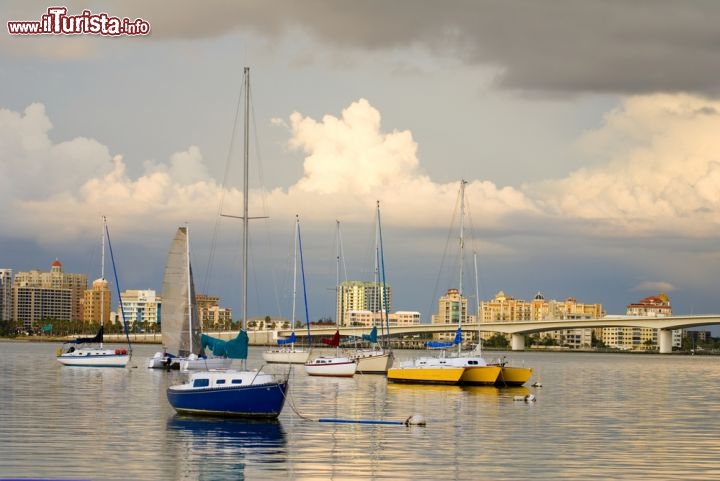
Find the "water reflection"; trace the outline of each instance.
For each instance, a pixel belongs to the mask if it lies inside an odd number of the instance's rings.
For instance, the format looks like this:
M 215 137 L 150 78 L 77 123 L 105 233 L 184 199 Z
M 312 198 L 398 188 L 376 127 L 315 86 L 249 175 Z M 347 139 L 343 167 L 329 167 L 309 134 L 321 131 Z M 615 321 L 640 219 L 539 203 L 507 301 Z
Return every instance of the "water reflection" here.
M 265 421 L 216 419 L 175 415 L 167 420 L 167 443 L 169 448 L 175 451 L 174 456 L 182 462 L 177 464 L 175 479 L 195 480 L 244 479 L 252 473 L 255 465 L 263 465 L 262 471 L 266 472 L 274 469 L 283 470 L 287 458 L 286 435 L 280 421 L 276 420 Z M 266 465 L 277 464 L 275 468 Z

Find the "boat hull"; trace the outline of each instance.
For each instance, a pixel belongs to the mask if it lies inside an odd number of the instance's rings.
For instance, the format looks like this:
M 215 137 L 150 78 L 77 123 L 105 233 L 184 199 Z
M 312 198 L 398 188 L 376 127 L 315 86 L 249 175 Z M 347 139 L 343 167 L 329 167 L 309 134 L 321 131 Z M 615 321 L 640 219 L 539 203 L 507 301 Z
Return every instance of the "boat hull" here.
M 258 418 L 277 418 L 281 412 L 284 405 L 288 386 L 288 380 L 263 383 L 222 387 L 188 388 L 187 385 L 172 386 L 167 389 L 167 397 L 170 404 L 178 413 L 219 417 Z
M 364 350 L 359 350 L 350 357 L 357 361 L 357 372 L 365 374 L 386 374 L 389 368 L 393 365 L 394 357 L 392 352 L 372 350 L 362 351 Z
M 389 382 L 402 383 L 425 384 L 447 384 L 451 385 L 458 384 L 465 370 L 463 367 L 441 366 L 434 367 L 428 366 L 423 367 L 401 367 L 388 369 L 387 374 L 387 378 Z
M 349 358 L 335 357 L 320 357 L 304 364 L 305 370 L 308 375 L 313 376 L 340 377 L 353 377 L 357 369 L 357 362 L 354 360 Z
M 533 368 L 503 366 L 499 375 L 495 383 L 498 386 L 521 386 L 529 380 L 533 372 Z
M 130 359 L 130 354 L 125 350 L 99 349 L 83 349 L 76 350 L 71 353 L 63 353 L 57 356 L 57 361 L 66 366 L 97 367 L 126 367 Z
M 263 351 L 263 358 L 267 363 L 304 364 L 307 362 L 309 355 L 309 351 L 299 350 L 284 350 L 281 349 L 277 350 Z
M 501 370 L 501 368 L 497 366 L 470 366 L 465 368 L 464 372 L 460 379 L 460 384 L 477 385 L 494 385 L 499 377 Z

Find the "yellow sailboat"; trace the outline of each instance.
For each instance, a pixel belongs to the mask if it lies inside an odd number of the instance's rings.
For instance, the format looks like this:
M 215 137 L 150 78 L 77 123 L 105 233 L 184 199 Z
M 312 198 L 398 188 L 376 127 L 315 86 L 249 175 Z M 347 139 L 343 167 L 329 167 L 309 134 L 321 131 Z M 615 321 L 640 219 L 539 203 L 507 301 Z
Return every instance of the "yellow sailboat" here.
M 421 357 L 409 363 L 402 364 L 397 368 L 388 369 L 388 380 L 392 382 L 435 383 L 481 385 L 494 385 L 501 371 L 501 367 L 489 365 L 482 357 L 473 353 L 465 355 L 461 352 L 462 336 L 461 324 L 462 320 L 462 309 L 458 309 L 457 321 L 458 326 L 454 340 L 450 342 L 428 342 L 427 346 L 431 349 L 443 349 L 441 355 L 436 357 Z M 463 234 L 464 202 L 464 189 L 466 181 L 462 180 L 460 187 L 461 214 L 460 231 L 460 243 L 461 259 L 464 246 Z M 446 357 L 444 349 L 456 345 L 458 346 L 457 354 Z M 460 282 L 458 291 L 460 299 L 462 299 L 462 260 L 460 266 Z

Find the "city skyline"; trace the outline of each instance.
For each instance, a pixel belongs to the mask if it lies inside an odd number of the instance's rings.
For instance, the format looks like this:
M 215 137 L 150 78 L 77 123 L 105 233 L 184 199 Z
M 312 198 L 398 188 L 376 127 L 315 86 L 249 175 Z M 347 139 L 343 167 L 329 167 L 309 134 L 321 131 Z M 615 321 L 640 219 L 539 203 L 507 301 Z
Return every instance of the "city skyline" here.
M 620 314 L 636 300 L 666 291 L 676 314 L 720 313 L 714 280 L 720 276 L 718 169 L 720 114 L 714 20 L 720 13 L 720 5 L 692 2 L 613 4 L 505 2 L 434 2 L 397 0 L 389 4 L 339 1 L 300 6 L 294 2 L 181 2 L 65 3 L 69 14 L 80 15 L 84 9 L 148 22 L 151 32 L 141 36 L 63 35 L 5 35 L 0 45 L 0 198 L 0 265 L 17 271 L 42 268 L 57 258 L 72 272 L 95 272 L 91 260 L 101 215 L 107 216 L 122 288 L 159 288 L 169 243 L 177 226 L 189 225 L 197 289 L 218 294 L 237 313 L 240 309 L 240 221 L 218 216 L 242 212 L 242 140 L 235 117 L 243 67 L 250 66 L 252 109 L 250 215 L 269 218 L 252 221 L 249 312 L 290 317 L 293 218 L 301 217 L 310 318 L 335 317 L 336 256 L 335 221 L 340 220 L 348 278 L 373 279 L 376 201 L 380 201 L 386 274 L 396 310 L 419 310 L 428 321 L 440 295 L 459 284 L 457 265 L 448 260 L 458 241 L 452 227 L 459 182 L 464 178 L 469 211 L 464 294 L 486 300 L 501 290 L 514 297 L 529 299 L 541 290 L 546 297 L 601 303 L 608 314 Z M 39 20 L 49 6 L 11 0 L 0 7 L 4 21 Z M 478 287 L 474 278 L 472 254 L 477 254 Z

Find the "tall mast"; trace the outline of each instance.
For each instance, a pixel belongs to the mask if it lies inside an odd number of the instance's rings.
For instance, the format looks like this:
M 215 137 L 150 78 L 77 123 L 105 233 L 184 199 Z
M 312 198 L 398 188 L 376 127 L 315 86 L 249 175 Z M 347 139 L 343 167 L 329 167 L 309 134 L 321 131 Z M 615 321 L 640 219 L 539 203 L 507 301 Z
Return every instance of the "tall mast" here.
M 193 354 L 193 322 L 192 315 L 193 307 L 192 303 L 191 282 L 190 264 L 189 235 L 189 228 L 186 222 L 185 228 L 186 234 L 186 266 L 187 299 L 188 312 L 187 310 L 188 319 L 189 345 L 189 352 Z
M 249 200 L 249 96 L 249 67 L 244 67 L 244 74 L 245 103 L 244 108 L 244 144 L 243 157 L 244 161 L 243 168 L 243 248 L 242 256 L 243 268 L 242 315 L 242 329 L 247 330 L 247 305 L 248 283 L 248 240 L 249 208 L 248 204 Z
M 104 275 L 105 255 L 105 241 L 106 221 L 106 217 L 102 215 L 103 222 L 102 226 L 101 241 L 101 283 L 100 306 L 100 319 L 101 327 L 104 327 L 104 310 L 105 312 L 104 303 L 105 279 Z M 101 341 L 101 349 L 103 343 Z
M 336 325 L 339 327 L 344 325 L 344 303 L 341 294 L 342 294 L 339 281 L 340 269 L 340 221 L 336 219 L 336 285 L 335 289 L 336 295 L 336 314 L 338 315 L 338 319 L 336 319 Z
M 460 267 L 459 271 L 460 275 L 459 284 L 459 304 L 458 327 L 460 329 L 463 317 L 463 292 L 462 287 L 464 263 L 464 192 L 466 181 L 463 179 L 460 186 L 460 197 L 461 195 L 460 204 Z M 460 353 L 462 345 L 460 342 L 458 345 L 458 353 Z
M 477 317 L 478 329 L 477 333 L 478 339 L 477 349 L 482 353 L 482 341 L 480 324 L 483 318 L 481 306 L 481 302 L 479 298 L 479 284 L 478 279 L 477 258 L 477 254 L 473 253 L 474 266 L 476 294 L 476 309 Z
M 297 258 L 298 248 L 299 226 L 299 217 L 300 216 L 296 215 L 296 221 L 294 241 L 294 252 L 293 275 L 293 294 L 292 309 L 291 326 L 293 333 L 296 317 L 296 302 L 297 280 Z

